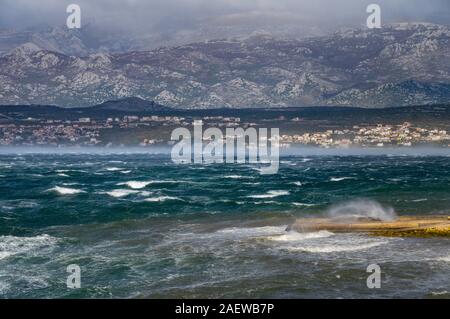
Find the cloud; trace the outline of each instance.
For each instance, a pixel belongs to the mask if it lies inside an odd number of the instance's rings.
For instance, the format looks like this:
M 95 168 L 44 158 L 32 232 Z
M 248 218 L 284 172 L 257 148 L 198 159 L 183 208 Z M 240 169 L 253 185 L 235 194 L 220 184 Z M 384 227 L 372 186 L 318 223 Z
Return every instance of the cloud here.
M 82 21 L 97 24 L 105 29 L 122 30 L 129 32 L 176 32 L 182 30 L 198 30 L 209 26 L 214 28 L 217 24 L 234 28 L 233 22 L 244 26 L 249 30 L 266 22 L 268 27 L 281 27 L 285 24 L 298 24 L 298 26 L 316 27 L 322 29 L 332 29 L 342 26 L 355 26 L 364 24 L 367 16 L 365 9 L 369 3 L 377 3 L 381 5 L 384 22 L 411 21 L 424 21 L 442 23 L 450 22 L 450 13 L 448 0 L 365 0 L 250 0 L 39 0 L 0 0 L 0 28 L 23 28 L 46 24 L 53 25 L 64 25 L 67 15 L 65 8 L 72 3 L 80 4 L 82 11 Z

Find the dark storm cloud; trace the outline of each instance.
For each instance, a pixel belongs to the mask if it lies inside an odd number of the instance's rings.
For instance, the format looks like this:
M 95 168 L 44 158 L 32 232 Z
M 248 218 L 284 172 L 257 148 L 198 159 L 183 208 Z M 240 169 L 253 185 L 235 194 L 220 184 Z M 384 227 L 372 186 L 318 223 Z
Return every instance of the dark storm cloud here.
M 346 25 L 351 26 L 364 24 L 367 16 L 365 9 L 369 3 L 379 3 L 382 8 L 382 17 L 385 22 L 410 21 L 423 21 L 448 24 L 450 20 L 450 1 L 444 0 L 292 0 L 133 0 L 0 0 L 0 28 L 20 28 L 46 24 L 55 25 L 64 25 L 67 15 L 65 11 L 68 4 L 73 3 L 79 4 L 82 9 L 82 18 L 84 22 L 93 22 L 102 26 L 107 29 L 120 29 L 132 32 L 138 32 L 142 30 L 150 30 L 163 32 L 202 27 L 220 25 L 224 26 L 238 24 L 244 25 L 249 29 L 262 23 L 273 24 L 294 23 L 321 28 L 332 28 Z

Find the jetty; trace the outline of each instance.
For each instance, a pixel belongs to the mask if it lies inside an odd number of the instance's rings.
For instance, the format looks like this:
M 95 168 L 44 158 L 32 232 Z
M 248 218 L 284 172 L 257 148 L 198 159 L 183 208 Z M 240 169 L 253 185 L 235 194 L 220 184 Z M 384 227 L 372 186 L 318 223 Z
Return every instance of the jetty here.
M 367 217 L 362 217 L 346 216 L 326 218 L 301 218 L 296 220 L 288 229 L 300 232 L 309 232 L 325 230 L 332 232 L 357 232 L 368 233 L 373 235 L 395 237 L 450 237 L 450 216 L 401 216 L 393 220 L 386 221 Z

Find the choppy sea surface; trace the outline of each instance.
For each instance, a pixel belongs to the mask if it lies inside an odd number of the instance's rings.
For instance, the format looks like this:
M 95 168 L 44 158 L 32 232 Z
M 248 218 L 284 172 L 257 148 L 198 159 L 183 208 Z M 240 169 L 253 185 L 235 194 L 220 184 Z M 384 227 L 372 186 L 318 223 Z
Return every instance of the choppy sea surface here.
M 450 298 L 450 238 L 388 238 L 357 234 L 337 234 L 325 231 L 302 234 L 285 230 L 297 217 L 322 216 L 346 212 L 379 216 L 443 214 L 450 215 L 450 156 L 331 156 L 287 156 L 282 158 L 278 175 L 261 175 L 254 164 L 174 165 L 167 155 L 135 154 L 4 154 L 0 156 L 0 298 L 231 298 Z M 366 284 L 368 264 L 379 264 L 382 272 L 381 289 L 369 289 Z M 71 263 L 81 266 L 81 289 L 66 288 L 67 268 Z

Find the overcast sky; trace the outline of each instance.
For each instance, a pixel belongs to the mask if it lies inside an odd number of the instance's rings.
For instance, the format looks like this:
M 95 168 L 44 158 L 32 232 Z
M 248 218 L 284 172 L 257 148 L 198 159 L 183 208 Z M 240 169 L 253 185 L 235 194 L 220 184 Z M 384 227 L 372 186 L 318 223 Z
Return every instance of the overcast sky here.
M 249 30 L 265 25 L 281 28 L 285 25 L 293 25 L 323 29 L 331 29 L 344 26 L 363 26 L 367 17 L 365 10 L 368 4 L 377 3 L 381 5 L 383 22 L 423 21 L 450 24 L 450 0 L 68 0 L 0 0 L 0 28 L 22 28 L 37 25 L 64 25 L 67 17 L 66 8 L 68 4 L 75 3 L 82 8 L 82 22 L 90 22 L 108 29 L 120 29 L 130 32 L 167 32 L 209 27 L 232 27 L 243 24 Z

